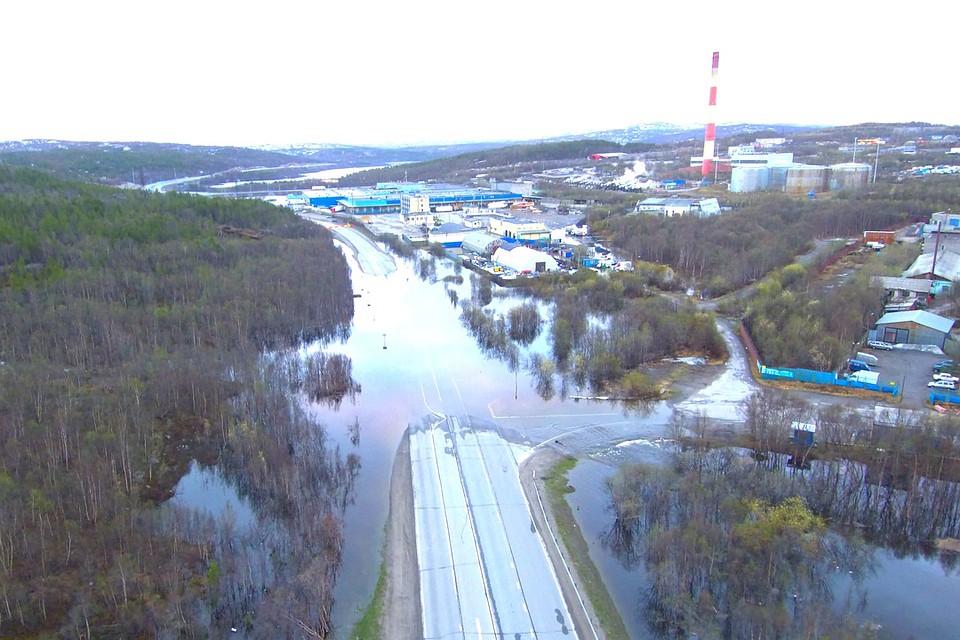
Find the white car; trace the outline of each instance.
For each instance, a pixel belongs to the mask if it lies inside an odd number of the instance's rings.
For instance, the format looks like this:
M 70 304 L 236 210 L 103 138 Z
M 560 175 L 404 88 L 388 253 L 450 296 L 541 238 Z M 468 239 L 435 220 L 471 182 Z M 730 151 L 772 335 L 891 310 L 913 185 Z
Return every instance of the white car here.
M 948 380 L 935 380 L 928 383 L 928 387 L 932 388 L 936 388 L 954 390 L 957 388 L 956 381 Z
M 960 382 L 960 377 L 958 377 L 948 373 L 934 373 L 932 376 L 934 380 L 949 381 L 955 383 Z
M 876 340 L 871 340 L 867 342 L 867 346 L 870 348 L 882 350 L 893 350 L 893 345 L 887 342 Z

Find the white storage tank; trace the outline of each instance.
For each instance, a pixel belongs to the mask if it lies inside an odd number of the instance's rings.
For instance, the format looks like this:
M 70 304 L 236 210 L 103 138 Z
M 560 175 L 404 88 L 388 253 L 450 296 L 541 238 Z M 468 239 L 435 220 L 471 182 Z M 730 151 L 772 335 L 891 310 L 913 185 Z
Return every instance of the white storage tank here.
M 829 191 L 846 190 L 865 190 L 869 184 L 872 171 L 871 166 L 863 163 L 843 163 L 830 166 Z
M 792 166 L 787 170 L 785 191 L 788 193 L 796 193 L 805 194 L 809 192 L 813 192 L 817 193 L 825 191 L 827 186 L 828 168 L 822 166 L 797 164 Z
M 782 192 L 785 190 L 788 167 L 786 166 L 769 167 L 769 183 L 768 190 Z
M 763 191 L 769 189 L 770 173 L 769 167 L 764 166 L 735 166 L 732 170 L 730 185 L 729 190 L 732 192 L 748 192 Z

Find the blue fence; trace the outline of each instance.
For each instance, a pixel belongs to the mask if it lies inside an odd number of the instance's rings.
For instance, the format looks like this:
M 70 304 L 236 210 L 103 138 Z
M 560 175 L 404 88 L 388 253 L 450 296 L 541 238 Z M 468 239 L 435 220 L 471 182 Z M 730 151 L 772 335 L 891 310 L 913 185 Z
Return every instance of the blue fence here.
M 834 372 L 828 372 L 797 368 L 777 368 L 767 367 L 758 363 L 761 377 L 768 380 L 789 380 L 807 383 L 863 389 L 891 394 L 896 398 L 899 388 L 897 382 L 891 382 L 882 385 L 847 379 L 839 376 Z
M 953 404 L 960 404 L 960 395 L 956 395 L 940 391 L 929 391 L 929 400 L 931 404 L 937 402 Z

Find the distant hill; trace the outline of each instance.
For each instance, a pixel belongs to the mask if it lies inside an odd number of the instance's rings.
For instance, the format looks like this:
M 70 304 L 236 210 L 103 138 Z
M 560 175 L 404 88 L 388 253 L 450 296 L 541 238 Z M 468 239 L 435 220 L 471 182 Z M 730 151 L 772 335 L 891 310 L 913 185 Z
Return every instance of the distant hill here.
M 177 144 L 131 142 L 75 142 L 51 140 L 30 140 L 0 143 L 0 163 L 43 170 L 61 177 L 106 184 L 143 184 L 180 177 L 215 173 L 236 167 L 281 166 L 293 163 L 299 159 L 280 153 L 235 147 L 208 147 Z
M 610 141 L 622 144 L 639 143 L 667 144 L 692 140 L 702 140 L 704 136 L 704 126 L 694 127 L 686 127 L 664 123 L 649 123 L 635 125 L 627 128 L 596 131 L 548 139 L 542 142 L 551 142 L 586 139 L 596 139 Z M 807 126 L 780 124 L 743 124 L 721 124 L 717 126 L 717 138 L 723 138 L 763 132 L 773 132 L 782 137 L 798 133 L 819 130 L 822 126 Z
M 257 179 L 284 178 L 298 175 L 298 168 L 357 167 L 407 163 L 403 169 L 390 168 L 341 181 L 350 184 L 368 180 L 421 179 L 457 179 L 474 176 L 481 168 L 537 162 L 542 163 L 607 151 L 641 151 L 636 145 L 682 145 L 692 154 L 703 137 L 703 128 L 655 122 L 618 129 L 603 130 L 539 140 L 490 142 L 400 147 L 378 147 L 317 143 L 286 145 L 265 145 L 255 148 L 139 142 L 76 142 L 56 140 L 33 140 L 0 142 L 0 164 L 41 169 L 62 177 L 115 185 L 142 185 L 187 177 L 229 174 L 236 180 L 238 172 L 254 168 L 278 168 L 276 172 L 258 172 Z M 892 139 L 928 138 L 934 134 L 956 134 L 959 128 L 923 123 L 870 123 L 841 127 L 826 127 L 779 124 L 738 123 L 717 125 L 717 137 L 724 144 L 748 141 L 755 135 L 791 137 L 810 144 L 824 140 L 847 141 L 857 137 L 888 137 Z M 421 167 L 420 163 L 440 163 Z
M 284 147 L 278 146 L 255 148 L 220 146 L 198 146 L 181 144 L 136 142 L 78 142 L 54 140 L 0 141 L 0 163 L 44 170 L 62 177 L 107 184 L 131 183 L 139 185 L 189 176 L 209 175 L 236 169 L 260 167 L 283 167 L 291 165 L 349 167 L 387 164 L 401 162 L 419 162 L 508 144 L 498 142 L 418 147 L 390 148 L 314 144 Z
M 376 147 L 309 143 L 294 145 L 265 145 L 253 148 L 261 150 L 279 152 L 299 159 L 336 164 L 340 166 L 356 166 L 402 162 L 418 162 L 507 146 L 516 143 L 504 141 L 491 142 L 395 147 Z

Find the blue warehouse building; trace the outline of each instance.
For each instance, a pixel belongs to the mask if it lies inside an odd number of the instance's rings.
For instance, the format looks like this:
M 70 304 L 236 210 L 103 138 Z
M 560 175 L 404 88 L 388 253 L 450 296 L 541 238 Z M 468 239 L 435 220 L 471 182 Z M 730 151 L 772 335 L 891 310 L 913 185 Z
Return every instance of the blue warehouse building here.
M 429 197 L 430 210 L 459 210 L 468 206 L 488 206 L 492 203 L 502 203 L 506 205 L 523 200 L 523 196 L 515 193 L 443 184 L 414 184 L 380 183 L 373 189 L 353 189 L 349 194 L 333 192 L 310 198 L 310 205 L 318 207 L 329 207 L 342 206 L 346 213 L 358 215 L 369 215 L 400 212 L 401 195 L 419 195 Z

